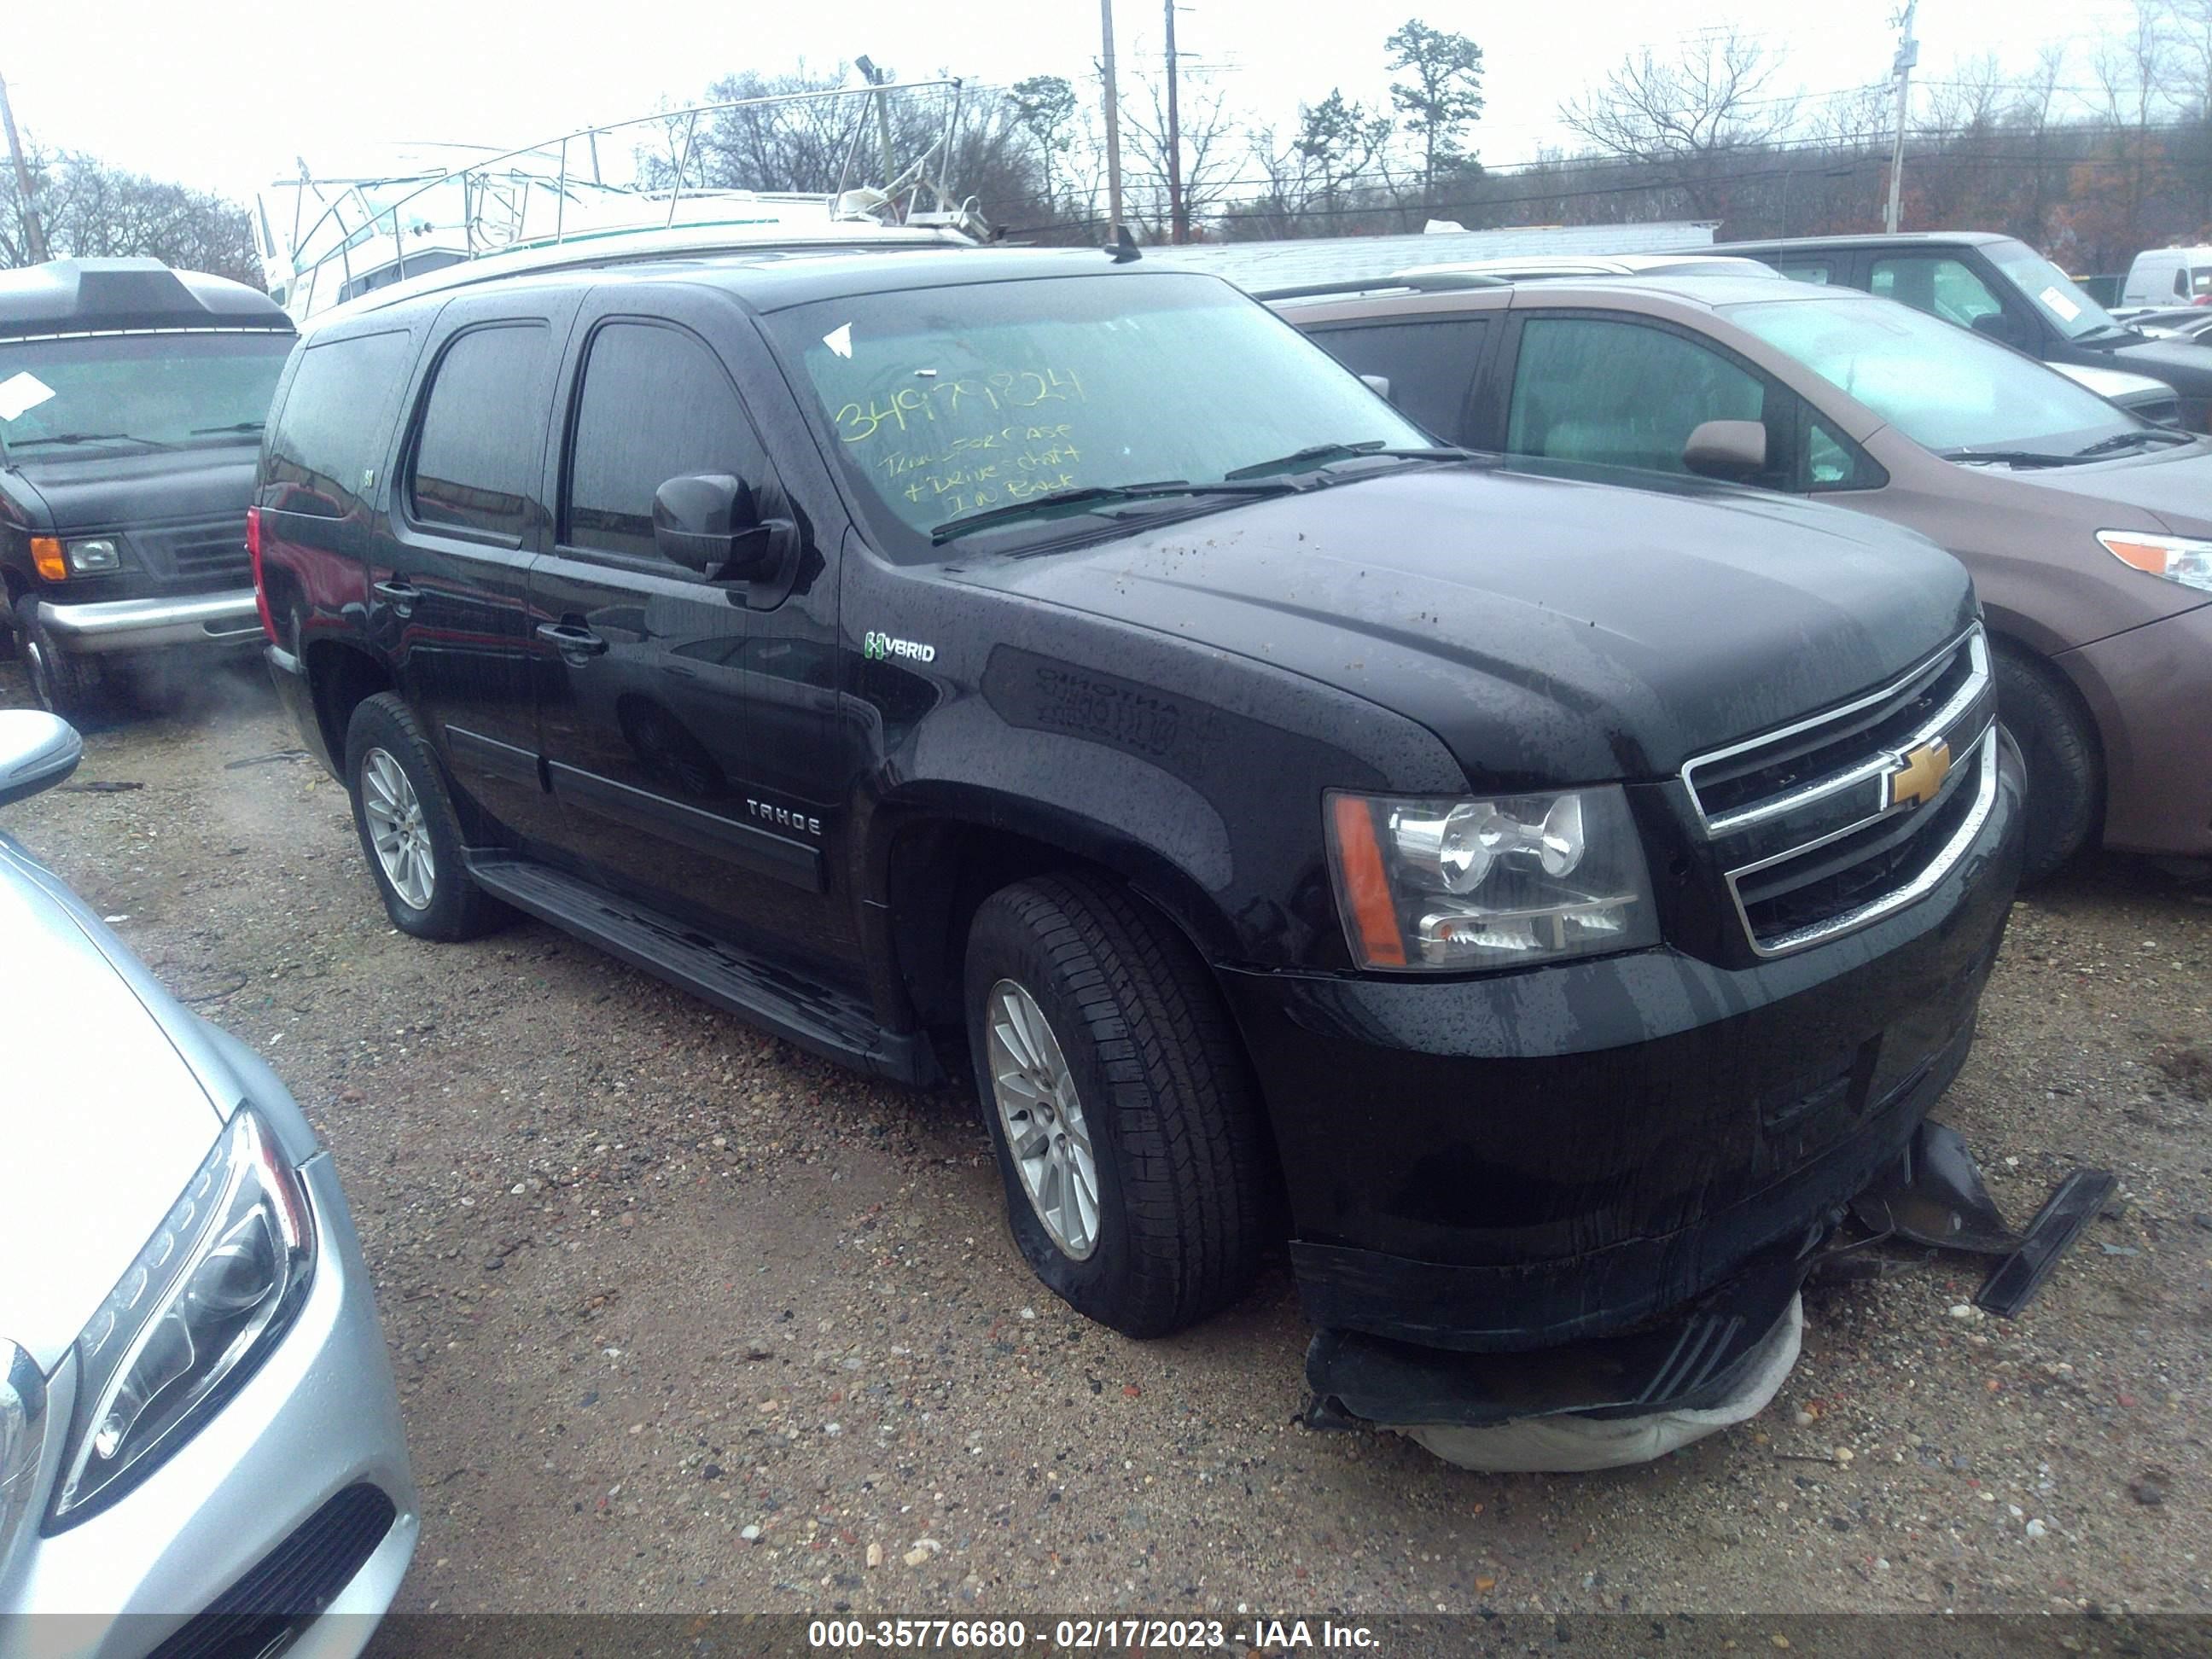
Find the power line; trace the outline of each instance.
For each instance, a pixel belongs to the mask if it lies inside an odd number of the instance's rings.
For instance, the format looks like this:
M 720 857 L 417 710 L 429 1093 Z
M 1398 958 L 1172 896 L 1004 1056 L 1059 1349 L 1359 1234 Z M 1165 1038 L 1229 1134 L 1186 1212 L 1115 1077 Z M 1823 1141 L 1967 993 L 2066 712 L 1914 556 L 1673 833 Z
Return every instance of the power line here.
M 1644 180 L 1571 190 L 1544 190 L 1511 197 L 1471 198 L 1462 203 L 1438 202 L 1436 211 L 1481 211 L 1539 203 L 1561 203 L 1621 195 L 1674 191 L 1760 179 L 1797 179 L 1808 170 L 1779 167 L 1705 175 L 1692 180 Z M 1273 209 L 1257 208 L 1212 210 L 1207 216 L 1231 222 L 1285 218 L 1300 222 L 1358 217 L 1379 217 L 1409 210 L 1398 204 L 1364 204 L 1330 208 Z M 2125 166 L 2124 161 L 2085 161 L 2080 157 L 1945 153 L 1942 159 L 1951 163 L 2017 171 L 2084 166 Z M 1099 228 L 1107 222 L 1097 217 L 1007 228 L 1009 236 Z M 1835 158 L 1834 168 L 1838 174 L 1879 169 L 1887 164 L 1878 151 Z M 1267 184 L 1273 180 L 1231 181 L 1214 187 L 1227 188 L 1239 183 Z M 2107 131 L 2133 133 L 2139 130 L 2124 126 Z M 1619 161 L 1614 165 L 1634 166 L 1637 162 Z M 1869 143 L 1887 135 L 1867 135 Z M 2081 126 L 2063 130 L 2080 133 Z

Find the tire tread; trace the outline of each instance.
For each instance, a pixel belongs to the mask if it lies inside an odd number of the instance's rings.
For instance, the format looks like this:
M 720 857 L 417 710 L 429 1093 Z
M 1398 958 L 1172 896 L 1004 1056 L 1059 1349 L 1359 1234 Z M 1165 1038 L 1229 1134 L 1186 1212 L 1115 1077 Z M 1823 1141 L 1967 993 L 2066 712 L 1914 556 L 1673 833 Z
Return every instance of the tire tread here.
M 1020 883 L 988 900 L 1036 940 L 1075 1005 L 1110 1096 L 1100 1129 L 1113 1135 L 1132 1266 L 1120 1306 L 1099 1316 L 1130 1335 L 1161 1335 L 1202 1319 L 1241 1297 L 1255 1275 L 1264 1230 L 1268 1176 L 1253 1090 L 1241 1048 L 1204 964 L 1184 940 L 1115 884 L 1083 874 L 1056 874 Z
M 2027 766 L 2027 844 L 2021 882 L 2023 887 L 2047 879 L 2093 839 L 2102 813 L 2103 770 L 2095 737 L 2070 690 L 2050 666 L 2014 647 L 1998 646 L 1994 652 L 2002 717 L 2021 750 Z

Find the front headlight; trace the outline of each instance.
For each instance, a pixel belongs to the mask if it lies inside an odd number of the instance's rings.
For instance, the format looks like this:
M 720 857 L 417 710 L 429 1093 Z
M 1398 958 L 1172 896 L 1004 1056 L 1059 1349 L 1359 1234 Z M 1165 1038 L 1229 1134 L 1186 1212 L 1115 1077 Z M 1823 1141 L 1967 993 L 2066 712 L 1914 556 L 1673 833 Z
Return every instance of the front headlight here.
M 120 543 L 115 538 L 97 538 L 69 541 L 64 544 L 70 570 L 76 575 L 111 573 L 121 568 Z
M 82 1374 L 60 1484 L 46 1528 L 56 1533 L 116 1499 L 185 1441 L 272 1349 L 304 1297 L 314 1258 L 313 1225 L 306 1193 L 266 1127 L 250 1109 L 240 1109 L 165 1219 L 76 1340 Z
M 15 1522 L 29 1504 L 45 1443 L 47 1394 L 42 1375 L 28 1353 L 10 1341 L 0 1340 L 0 1563 L 3 1563 Z
M 1644 860 L 1624 793 L 1617 785 L 1553 794 L 1461 799 L 1371 797 L 1332 792 L 1327 801 L 1330 859 L 1340 906 L 1355 961 L 1370 969 L 1463 969 L 1510 966 L 1656 945 L 1659 936 Z
M 2212 542 L 2134 532 L 2101 531 L 2097 533 L 2097 541 L 2115 556 L 2133 568 L 2190 586 L 2212 592 Z

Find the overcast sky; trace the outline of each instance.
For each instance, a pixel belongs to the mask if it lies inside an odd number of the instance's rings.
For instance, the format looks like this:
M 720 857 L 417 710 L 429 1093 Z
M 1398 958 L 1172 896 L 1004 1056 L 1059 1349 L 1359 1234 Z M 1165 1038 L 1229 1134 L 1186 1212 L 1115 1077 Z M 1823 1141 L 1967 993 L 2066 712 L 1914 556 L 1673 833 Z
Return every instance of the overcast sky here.
M 865 0 L 787 5 L 698 0 L 369 0 L 337 8 L 313 0 L 231 0 L 191 7 L 168 0 L 81 0 L 75 5 L 10 4 L 0 39 L 0 61 L 21 125 L 46 144 L 87 150 L 128 167 L 245 197 L 304 157 L 319 173 L 386 165 L 393 143 L 435 140 L 513 148 L 580 125 L 644 112 L 660 97 L 690 102 L 718 73 L 747 67 L 770 72 L 866 52 L 908 77 L 942 69 L 999 86 L 1032 74 L 1089 75 L 1099 48 L 1098 8 L 1090 0 L 966 0 L 957 5 Z M 1824 93 L 1885 79 L 1895 40 L 1891 0 L 1830 0 L 1824 6 L 1696 0 L 1668 15 L 1649 0 L 1582 0 L 1545 5 L 1412 0 L 1324 6 L 1285 0 L 1197 0 L 1178 10 L 1179 43 L 1193 76 L 1212 76 L 1242 113 L 1283 122 L 1334 87 L 1378 105 L 1386 96 L 1383 40 L 1407 15 L 1473 36 L 1486 50 L 1488 108 L 1475 138 L 1486 162 L 1510 164 L 1565 138 L 1554 111 L 1637 46 L 1669 56 L 1700 30 L 1735 24 L 1788 55 L 1774 91 Z M 1995 47 L 2010 72 L 2025 73 L 2042 42 L 2069 42 L 2079 84 L 2100 39 L 2124 29 L 2129 0 L 1923 0 L 1917 27 L 1926 81 Z M 1117 34 L 1124 64 L 1160 63 L 1160 6 L 1117 0 Z

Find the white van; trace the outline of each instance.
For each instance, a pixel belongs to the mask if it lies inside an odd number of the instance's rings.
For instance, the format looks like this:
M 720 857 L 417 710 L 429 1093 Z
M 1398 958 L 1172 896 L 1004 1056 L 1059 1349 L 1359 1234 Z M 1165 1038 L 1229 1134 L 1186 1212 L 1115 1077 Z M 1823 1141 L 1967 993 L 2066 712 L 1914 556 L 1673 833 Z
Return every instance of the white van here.
M 2151 250 L 2136 254 L 2125 276 L 2120 303 L 2124 306 L 2169 306 L 2212 302 L 2212 246 L 2201 246 Z

